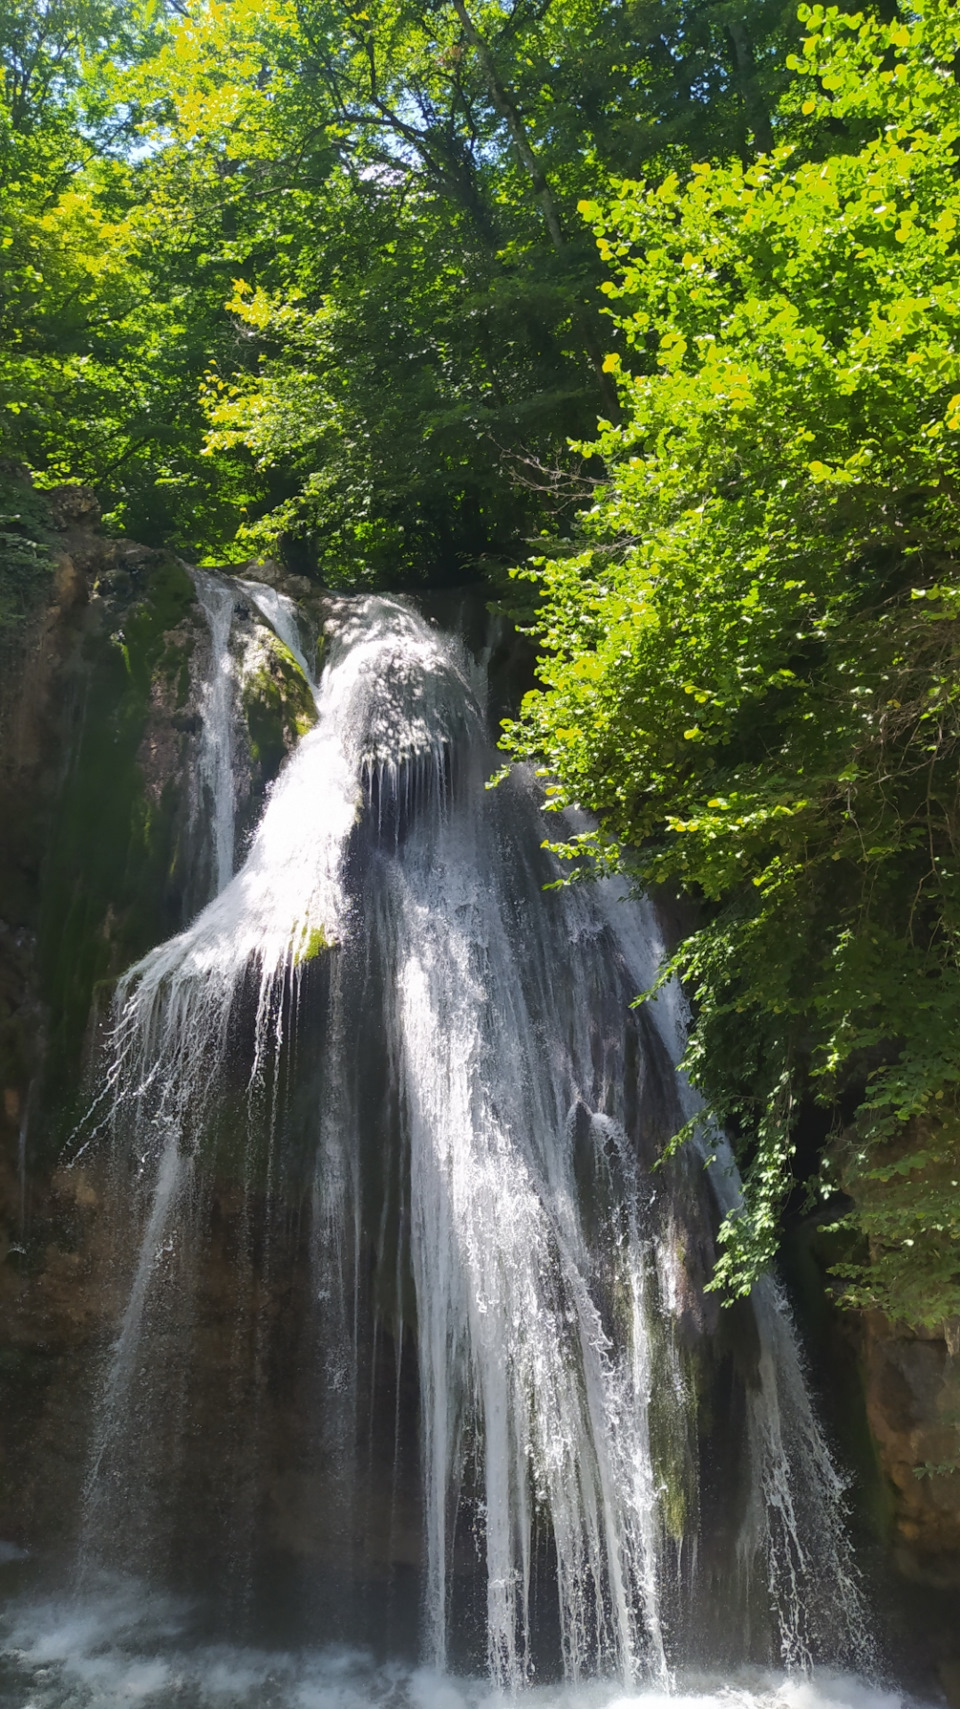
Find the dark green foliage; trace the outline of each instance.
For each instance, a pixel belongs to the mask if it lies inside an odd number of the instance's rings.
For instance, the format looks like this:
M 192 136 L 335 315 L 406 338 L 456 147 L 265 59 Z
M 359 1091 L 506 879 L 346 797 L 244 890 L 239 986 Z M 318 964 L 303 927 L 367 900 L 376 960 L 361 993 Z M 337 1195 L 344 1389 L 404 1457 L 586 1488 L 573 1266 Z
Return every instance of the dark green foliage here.
M 613 171 L 733 149 L 746 158 L 766 135 L 796 22 L 782 0 L 657 0 L 466 7 L 454 0 L 422 12 L 400 0 L 359 8 L 344 0 L 171 9 L 107 0 L 58 0 L 38 10 L 10 0 L 0 16 L 6 106 L 0 105 L 0 428 L 8 452 L 28 462 L 44 484 L 81 480 L 96 487 L 110 527 L 214 561 L 269 545 L 336 585 L 464 579 L 508 561 L 555 509 L 527 477 L 615 404 L 602 368 L 597 257 L 574 207 Z

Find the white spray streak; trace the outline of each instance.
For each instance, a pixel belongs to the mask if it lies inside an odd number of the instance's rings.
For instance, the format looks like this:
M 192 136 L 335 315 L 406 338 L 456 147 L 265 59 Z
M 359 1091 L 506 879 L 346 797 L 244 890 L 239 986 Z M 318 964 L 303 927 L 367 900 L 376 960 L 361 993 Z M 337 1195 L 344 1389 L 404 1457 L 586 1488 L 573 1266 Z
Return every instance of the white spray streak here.
M 210 631 L 210 669 L 200 693 L 201 737 L 198 767 L 199 781 L 208 793 L 212 808 L 211 821 L 213 830 L 215 894 L 223 890 L 234 872 L 235 790 L 233 770 L 234 681 L 229 639 L 236 604 L 233 586 L 203 569 L 190 572 Z
M 235 583 L 252 601 L 291 654 L 308 683 L 314 684 L 314 675 L 303 651 L 296 605 L 289 597 L 264 584 L 237 577 Z

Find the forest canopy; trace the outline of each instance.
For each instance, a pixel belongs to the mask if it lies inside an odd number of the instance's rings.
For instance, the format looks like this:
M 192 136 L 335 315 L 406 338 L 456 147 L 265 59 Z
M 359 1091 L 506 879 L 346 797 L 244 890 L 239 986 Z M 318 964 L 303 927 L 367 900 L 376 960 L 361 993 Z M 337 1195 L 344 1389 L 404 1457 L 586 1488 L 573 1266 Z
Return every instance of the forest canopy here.
M 221 565 L 266 552 L 333 588 L 488 581 L 541 647 L 539 685 L 504 738 L 510 755 L 536 762 L 553 805 L 591 808 L 600 829 L 556 842 L 579 876 L 611 867 L 692 897 L 697 913 L 674 959 L 694 1003 L 687 1066 L 711 1116 L 731 1131 L 746 1178 L 745 1208 L 726 1223 L 717 1283 L 736 1296 L 773 1260 L 785 1210 L 816 1207 L 845 1234 L 835 1253 L 847 1299 L 931 1326 L 960 1313 L 958 630 L 960 26 L 947 0 L 878 0 L 855 13 L 755 0 L 0 0 L 0 492 L 25 467 L 38 489 L 76 481 L 96 488 L 109 529 Z M 0 518 L 0 625 L 16 612 L 45 549 L 24 508 Z
M 617 172 L 655 170 L 708 153 L 752 155 L 789 77 L 784 55 L 800 34 L 792 5 L 773 0 L 516 0 L 515 5 L 341 0 L 168 0 L 2 0 L 0 42 L 5 97 L 0 122 L 0 219 L 3 249 L 0 402 L 4 455 L 28 464 L 41 485 L 73 480 L 96 486 L 112 526 L 212 561 L 277 548 L 336 585 L 464 578 L 510 562 L 553 516 L 522 471 L 563 458 L 568 437 L 592 433 L 600 410 L 617 410 L 599 319 L 603 265 L 576 206 Z

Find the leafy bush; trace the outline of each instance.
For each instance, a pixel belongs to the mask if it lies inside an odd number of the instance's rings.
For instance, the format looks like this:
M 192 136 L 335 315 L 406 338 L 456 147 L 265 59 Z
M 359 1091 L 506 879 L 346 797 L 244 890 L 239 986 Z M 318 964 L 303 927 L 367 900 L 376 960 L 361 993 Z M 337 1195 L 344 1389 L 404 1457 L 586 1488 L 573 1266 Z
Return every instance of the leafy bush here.
M 600 814 L 601 831 L 563 842 L 564 853 L 626 868 L 641 880 L 677 883 L 704 898 L 703 922 L 677 951 L 696 1008 L 687 1064 L 711 1111 L 739 1136 L 747 1203 L 726 1222 L 715 1285 L 742 1294 L 773 1257 L 794 1170 L 798 1111 L 813 1096 L 828 1109 L 831 1129 L 816 1188 L 853 1197 L 849 1222 L 869 1240 L 869 1263 L 845 1265 L 846 1297 L 928 1325 L 960 1312 L 960 507 L 960 231 L 958 13 L 946 0 L 917 0 L 906 23 L 801 7 L 808 33 L 779 125 L 844 149 L 804 163 L 786 143 L 754 165 L 696 166 L 686 182 L 620 183 L 609 205 L 581 204 L 613 276 L 604 287 L 624 355 L 606 358 L 618 377 L 624 419 L 579 450 L 604 458 L 609 476 L 581 521 L 581 550 L 522 572 L 540 582 L 541 684 L 505 737 L 511 753 L 541 760 L 555 807 L 578 802 Z

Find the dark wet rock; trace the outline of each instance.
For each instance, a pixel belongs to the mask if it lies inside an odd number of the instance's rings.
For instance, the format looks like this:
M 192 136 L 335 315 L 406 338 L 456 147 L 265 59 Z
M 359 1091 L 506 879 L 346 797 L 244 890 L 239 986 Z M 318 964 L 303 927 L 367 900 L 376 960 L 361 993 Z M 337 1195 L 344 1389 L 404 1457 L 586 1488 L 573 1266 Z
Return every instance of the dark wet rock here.
M 865 1318 L 864 1367 L 868 1418 L 883 1469 L 893 1490 L 896 1559 L 901 1570 L 908 1577 L 942 1587 L 960 1585 L 960 1349 L 948 1342 L 947 1333 L 912 1331 L 901 1325 L 892 1325 L 878 1312 Z

